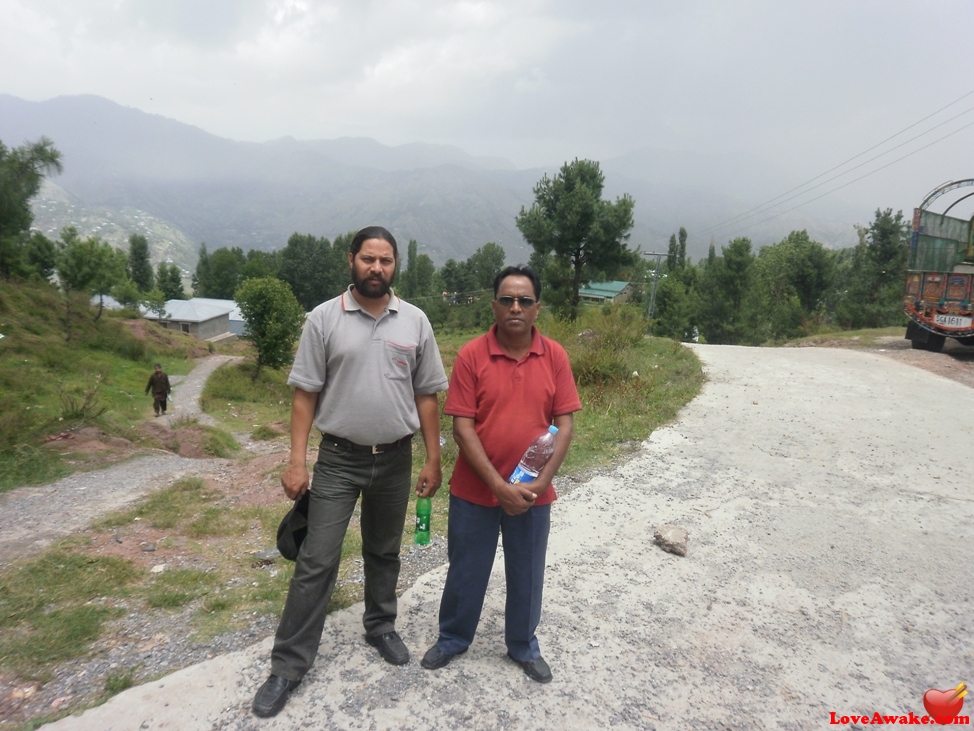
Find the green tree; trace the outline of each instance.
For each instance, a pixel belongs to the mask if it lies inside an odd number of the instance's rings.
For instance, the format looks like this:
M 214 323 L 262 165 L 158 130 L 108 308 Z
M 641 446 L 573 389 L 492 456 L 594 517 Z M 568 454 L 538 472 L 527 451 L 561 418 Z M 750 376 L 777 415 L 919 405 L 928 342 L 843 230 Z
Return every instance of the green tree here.
M 697 325 L 697 315 L 695 307 L 696 289 L 699 270 L 694 267 L 683 267 L 663 275 L 658 282 L 652 327 L 653 334 L 681 341 L 691 341 L 696 333 Z
M 144 235 L 132 233 L 129 238 L 129 251 L 127 263 L 128 276 L 135 284 L 140 292 L 150 292 L 154 287 L 153 269 L 150 261 L 148 241 Z
M 280 258 L 277 252 L 267 252 L 254 249 L 250 249 L 246 255 L 246 262 L 241 273 L 243 279 L 269 277 L 276 277 L 280 266 Z
M 99 307 L 95 320 L 99 320 L 103 312 L 104 302 L 104 297 L 112 292 L 118 286 L 128 280 L 126 269 L 127 258 L 124 252 L 116 249 L 106 242 L 99 242 L 94 254 L 96 262 L 96 274 L 91 284 L 91 293 L 99 297 Z
M 836 320 L 845 328 L 879 327 L 903 323 L 902 282 L 908 256 L 908 224 L 903 219 L 902 210 L 893 215 L 892 209 L 876 209 L 874 221 L 867 227 L 857 227 L 859 242 L 853 252 L 850 266 L 842 268 L 837 280 L 841 292 L 836 307 Z
M 678 257 L 678 247 L 676 235 L 672 234 L 669 240 L 667 254 L 665 261 L 664 271 L 672 271 L 677 267 Z
M 243 278 L 243 271 L 246 264 L 246 257 L 240 247 L 227 248 L 222 247 L 209 254 L 210 271 L 206 289 L 202 292 L 197 292 L 194 288 L 194 295 L 199 296 L 220 299 L 233 299 L 233 295 Z
M 743 237 L 735 239 L 722 249 L 722 255 L 716 257 L 712 243 L 707 262 L 702 271 L 697 289 L 696 317 L 701 333 L 709 343 L 724 344 L 755 344 L 761 340 L 757 322 L 758 315 L 752 298 L 754 290 L 754 257 L 750 240 Z
M 35 231 L 30 234 L 25 247 L 25 257 L 29 270 L 45 280 L 50 280 L 57 268 L 57 245 L 40 232 Z
M 61 248 L 57 258 L 57 273 L 60 286 L 65 295 L 66 311 L 66 340 L 71 339 L 72 297 L 75 293 L 98 294 L 100 303 L 96 320 L 101 316 L 103 308 L 103 297 L 115 286 L 125 280 L 125 255 L 97 237 L 81 238 L 72 226 L 62 230 L 61 241 Z
M 477 290 L 475 279 L 466 262 L 458 262 L 452 258 L 447 260 L 438 273 L 443 286 L 444 290 L 451 293 L 467 293 Z
M 62 169 L 60 153 L 55 149 L 51 140 L 41 136 L 40 141 L 9 149 L 0 141 L 0 277 L 7 279 L 14 275 L 24 275 L 24 258 L 28 232 L 33 221 L 30 200 L 38 193 L 43 178 L 47 175 L 60 173 Z
M 255 382 L 263 366 L 278 369 L 292 362 L 294 347 L 301 333 L 306 313 L 286 283 L 272 277 L 249 279 L 243 282 L 233 295 L 247 324 L 246 332 L 243 337 L 252 342 L 257 354 L 253 378 Z
M 682 269 L 687 263 L 686 251 L 688 234 L 685 228 L 681 226 L 678 233 L 678 237 L 679 243 L 677 253 L 677 266 Z
M 497 274 L 503 269 L 506 256 L 504 249 L 494 242 L 488 242 L 476 250 L 468 259 L 466 263 L 473 280 L 474 288 L 482 290 L 492 289 L 494 280 Z
M 180 269 L 174 264 L 168 264 L 164 262 L 159 262 L 157 266 L 156 275 L 156 286 L 162 293 L 166 301 L 174 299 L 182 300 L 187 299 L 182 280 Z
M 278 277 L 289 285 L 295 297 L 306 311 L 310 311 L 319 304 L 340 294 L 349 281 L 349 269 L 346 257 L 350 240 L 345 238 L 336 239 L 334 246 L 327 238 L 295 233 L 289 237 L 286 247 L 281 251 Z
M 631 263 L 634 254 L 626 246 L 633 223 L 634 200 L 627 194 L 613 202 L 602 200 L 604 177 L 597 162 L 577 159 L 571 163 L 566 163 L 554 178 L 545 177 L 534 187 L 535 202 L 529 210 L 522 208 L 516 220 L 518 228 L 537 256 L 535 260 L 544 264 L 543 277 L 548 278 L 548 255 L 552 261 L 560 261 L 570 271 L 570 295 L 565 306 L 572 322 L 578 315 L 579 291 L 582 283 L 594 279 L 600 274 L 611 278 L 619 268 Z
M 197 264 L 191 279 L 191 284 L 195 296 L 206 297 L 205 292 L 211 290 L 211 280 L 212 268 L 208 251 L 205 242 L 202 242 L 199 247 Z M 156 280 L 159 287 L 162 290 L 162 286 Z

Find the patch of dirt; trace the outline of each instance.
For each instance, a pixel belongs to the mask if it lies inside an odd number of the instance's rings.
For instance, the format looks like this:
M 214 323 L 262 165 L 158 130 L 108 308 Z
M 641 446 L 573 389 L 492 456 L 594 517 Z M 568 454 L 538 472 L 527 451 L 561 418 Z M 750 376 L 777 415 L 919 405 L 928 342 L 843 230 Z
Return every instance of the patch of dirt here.
M 925 370 L 974 388 L 974 348 L 961 345 L 954 340 L 948 338 L 941 353 L 912 349 L 911 342 L 900 336 L 884 336 L 876 339 L 875 344 L 864 344 L 856 338 L 850 339 L 836 339 L 804 344 L 800 347 L 825 347 L 867 350 L 881 354 L 886 357 Z
M 197 557 L 199 552 L 192 544 L 208 543 L 214 545 L 224 542 L 222 537 L 195 539 L 136 521 L 115 529 L 99 530 L 90 529 L 81 534 L 91 543 L 84 549 L 86 553 L 127 558 L 146 570 L 160 564 L 183 566 L 193 563 L 190 556 Z M 279 476 L 286 460 L 287 452 L 284 445 L 274 445 L 274 451 L 247 461 L 236 462 L 204 480 L 207 491 L 215 496 L 212 504 L 223 507 L 280 505 L 281 517 L 285 514 L 289 505 L 279 484 Z M 259 532 L 256 524 L 249 533 L 252 540 L 258 540 Z

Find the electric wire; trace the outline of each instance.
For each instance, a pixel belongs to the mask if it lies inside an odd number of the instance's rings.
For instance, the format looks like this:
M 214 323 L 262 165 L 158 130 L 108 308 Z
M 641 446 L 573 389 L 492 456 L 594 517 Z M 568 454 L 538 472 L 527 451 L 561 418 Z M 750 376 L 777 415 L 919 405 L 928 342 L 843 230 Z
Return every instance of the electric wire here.
M 974 94 L 974 89 L 955 99 L 955 100 L 861 152 L 801 184 L 744 212 L 711 227 L 702 232 L 701 235 L 709 234 L 747 217 L 753 213 L 758 212 L 794 192 L 804 188 L 811 183 L 843 167 L 849 163 L 878 148 L 920 124 L 930 119 Z M 942 125 L 942 123 L 913 138 L 922 136 Z M 956 118 L 971 111 L 969 109 L 951 119 Z M 843 173 L 832 178 L 842 177 Z
M 825 192 L 820 195 L 803 202 L 789 209 L 774 214 L 760 221 L 749 224 L 740 230 L 746 231 L 780 216 L 798 209 L 807 204 L 816 201 L 885 169 L 954 135 L 974 125 L 974 120 L 957 129 L 878 168 Z
M 829 183 L 869 164 L 888 154 L 909 144 L 937 129 L 973 111 L 974 107 L 968 109 L 936 125 L 923 132 L 896 145 L 883 152 L 868 159 L 854 166 L 803 191 L 790 196 L 780 201 L 777 205 L 783 204 L 800 197 Z M 767 212 L 767 209 L 761 211 L 753 208 L 752 210 L 735 218 L 740 220 L 733 220 L 736 225 L 749 218 L 753 217 L 762 213 Z M 701 233 L 705 235 L 732 224 L 728 223 L 723 225 L 714 227 Z M 788 193 L 777 196 L 780 198 Z M 859 157 L 865 153 L 860 153 Z M 799 187 L 807 185 L 806 183 Z M 857 177 L 857 180 L 862 179 Z M 963 127 L 959 129 L 965 129 Z M 823 177 L 821 175 L 817 177 Z

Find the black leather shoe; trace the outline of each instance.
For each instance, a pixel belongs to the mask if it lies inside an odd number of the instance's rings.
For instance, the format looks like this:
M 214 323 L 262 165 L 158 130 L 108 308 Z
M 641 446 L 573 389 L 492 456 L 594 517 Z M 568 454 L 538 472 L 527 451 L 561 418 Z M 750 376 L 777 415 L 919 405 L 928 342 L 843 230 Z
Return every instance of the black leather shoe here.
M 508 652 L 508 657 L 518 664 L 529 678 L 540 683 L 548 683 L 552 681 L 553 677 L 550 668 L 543 658 L 539 657 L 529 661 L 519 661 L 514 658 Z
M 381 656 L 389 663 L 395 665 L 404 665 L 408 663 L 410 658 L 408 650 L 400 637 L 396 631 L 392 631 L 376 636 L 366 635 L 366 641 L 378 650 Z
M 442 652 L 437 645 L 433 645 L 426 653 L 421 662 L 421 666 L 426 669 L 432 670 L 441 668 L 446 666 L 453 658 L 466 652 L 467 648 L 462 649 L 456 653 L 450 654 Z
M 287 702 L 292 691 L 300 684 L 300 680 L 294 681 L 272 674 L 259 689 L 252 704 L 252 709 L 255 715 L 262 717 L 272 717 L 281 711 Z

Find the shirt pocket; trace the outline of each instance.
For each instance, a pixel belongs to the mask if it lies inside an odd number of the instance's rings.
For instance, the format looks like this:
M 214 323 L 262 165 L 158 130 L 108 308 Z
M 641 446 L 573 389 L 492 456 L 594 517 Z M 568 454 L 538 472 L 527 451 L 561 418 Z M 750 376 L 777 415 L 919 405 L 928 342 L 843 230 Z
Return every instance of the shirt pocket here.
M 394 380 L 410 380 L 416 363 L 416 346 L 401 345 L 390 341 L 385 341 L 383 355 L 383 373 L 386 378 Z

